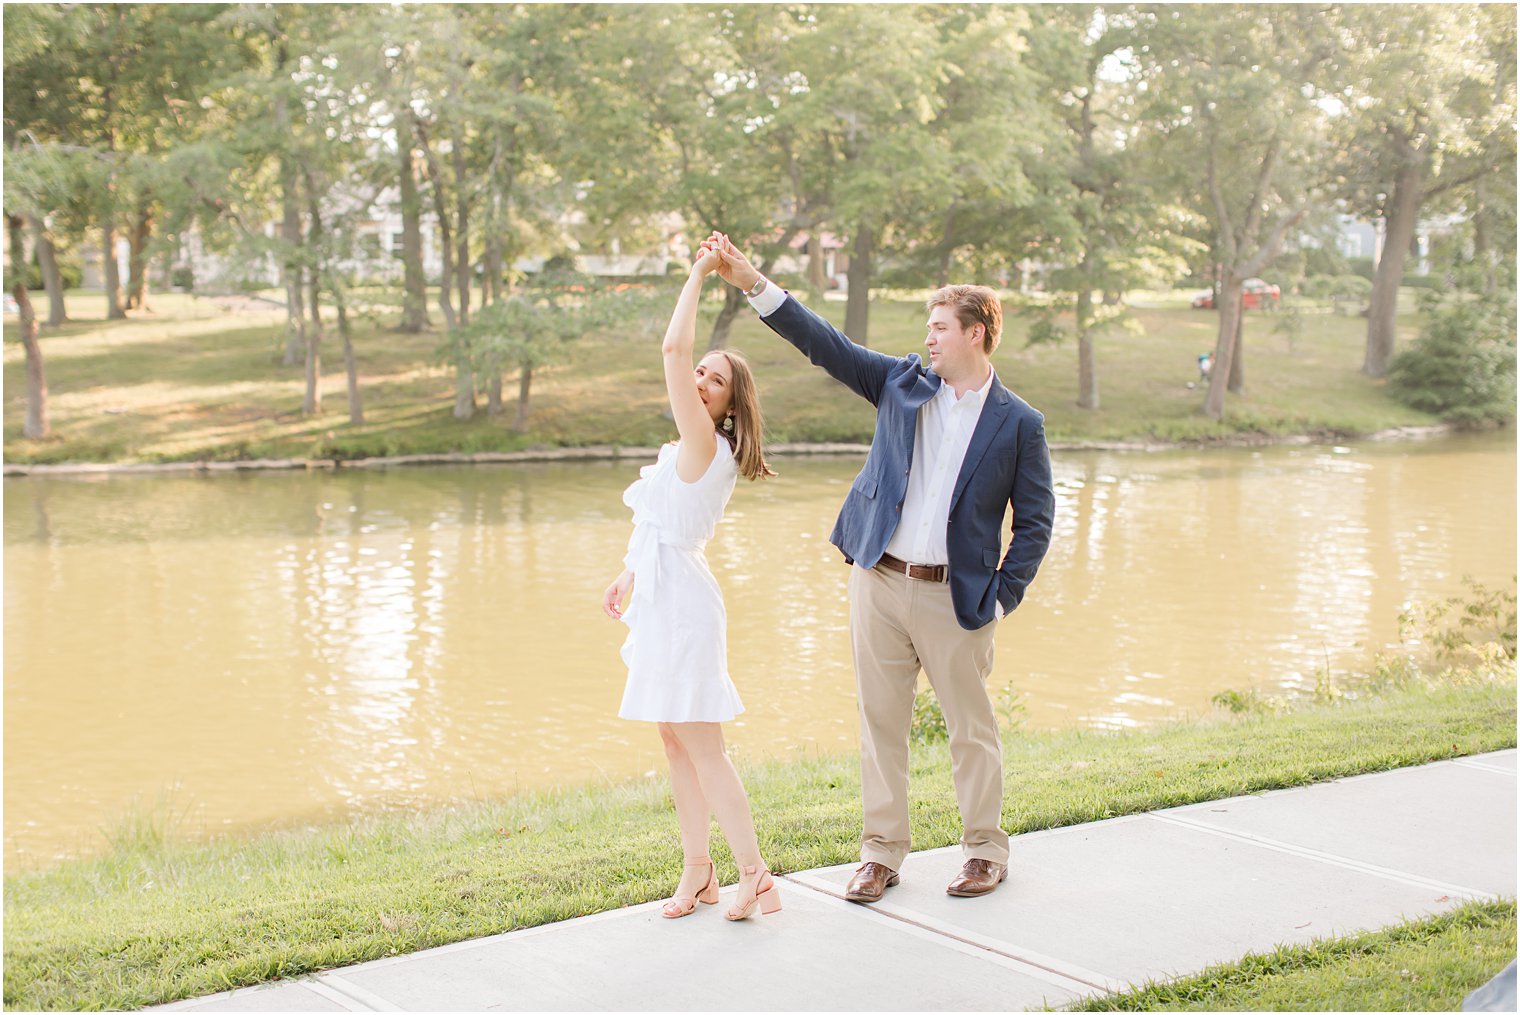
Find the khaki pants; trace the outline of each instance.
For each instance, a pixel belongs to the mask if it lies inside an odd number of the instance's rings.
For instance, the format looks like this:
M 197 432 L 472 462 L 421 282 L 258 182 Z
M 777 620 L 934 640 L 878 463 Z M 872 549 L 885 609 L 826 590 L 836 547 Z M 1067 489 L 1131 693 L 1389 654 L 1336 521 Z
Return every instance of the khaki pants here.
M 899 871 L 910 848 L 909 804 L 909 737 L 916 680 L 923 669 L 943 709 L 949 735 L 953 780 L 963 824 L 962 847 L 966 858 L 1008 863 L 1008 836 L 1000 827 L 1002 796 L 1002 754 L 996 717 L 985 686 L 993 666 L 995 620 L 977 631 L 966 631 L 956 620 L 948 584 L 916 581 L 881 567 L 869 570 L 855 565 L 850 576 L 850 623 L 860 711 L 862 786 L 864 812 L 861 857 Z

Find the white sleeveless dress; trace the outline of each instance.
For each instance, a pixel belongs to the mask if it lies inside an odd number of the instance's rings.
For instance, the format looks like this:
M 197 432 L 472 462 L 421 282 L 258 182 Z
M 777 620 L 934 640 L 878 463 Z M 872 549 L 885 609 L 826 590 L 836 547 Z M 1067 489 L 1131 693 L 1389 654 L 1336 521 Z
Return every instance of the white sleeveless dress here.
M 629 671 L 619 714 L 622 719 L 656 722 L 720 722 L 730 720 L 744 710 L 728 672 L 726 652 L 726 613 L 720 589 L 703 554 L 736 484 L 737 468 L 728 442 L 719 436 L 713 460 L 703 476 L 694 483 L 684 483 L 677 474 L 677 445 L 662 446 L 655 464 L 642 468 L 639 479 L 625 490 L 622 501 L 633 510 L 634 527 L 624 564 L 635 575 L 631 600 L 622 617 L 630 630 L 620 653 Z

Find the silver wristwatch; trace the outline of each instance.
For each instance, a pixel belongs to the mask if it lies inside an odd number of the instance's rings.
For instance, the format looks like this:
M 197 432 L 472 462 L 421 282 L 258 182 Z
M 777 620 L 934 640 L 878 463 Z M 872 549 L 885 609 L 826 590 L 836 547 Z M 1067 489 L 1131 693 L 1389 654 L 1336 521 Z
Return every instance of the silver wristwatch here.
M 762 274 L 757 280 L 753 287 L 744 293 L 745 297 L 749 299 L 753 299 L 763 293 L 768 284 L 767 280 Z

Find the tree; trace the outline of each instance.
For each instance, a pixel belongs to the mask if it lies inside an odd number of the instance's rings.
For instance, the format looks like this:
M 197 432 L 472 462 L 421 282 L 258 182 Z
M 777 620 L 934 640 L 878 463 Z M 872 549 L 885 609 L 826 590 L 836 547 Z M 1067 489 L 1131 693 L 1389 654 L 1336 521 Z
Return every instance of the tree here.
M 1166 284 L 1182 272 L 1190 243 L 1184 229 L 1194 218 L 1165 186 L 1164 173 L 1143 150 L 1149 125 L 1136 112 L 1144 70 L 1131 51 L 1136 20 L 1131 12 L 1088 5 L 1039 8 L 1030 40 L 1031 60 L 1040 71 L 1049 93 L 1046 103 L 1058 113 L 1060 128 L 1049 132 L 1044 161 L 1057 169 L 1060 178 L 1045 187 L 1040 204 L 1045 210 L 1041 258 L 1062 266 L 1051 273 L 1051 287 L 1070 296 L 1078 345 L 1077 406 L 1094 411 L 1100 406 L 1096 340 L 1100 332 L 1124 322 L 1122 307 L 1094 304 L 1095 291 L 1121 293 L 1140 284 Z M 1048 324 L 1043 333 L 1060 334 Z
M 1341 97 L 1348 110 L 1342 121 L 1347 170 L 1343 194 L 1353 207 L 1384 220 L 1385 234 L 1369 305 L 1364 373 L 1377 378 L 1386 374 L 1395 349 L 1398 292 L 1417 224 L 1424 209 L 1444 195 L 1491 180 L 1514 182 L 1515 13 L 1512 8 L 1483 5 L 1401 5 L 1378 9 L 1354 6 L 1344 8 L 1345 46 L 1353 71 Z
M 643 229 L 658 242 L 675 226 L 664 221 L 675 211 L 691 249 L 713 228 L 727 232 L 752 251 L 763 272 L 811 220 L 789 196 L 787 139 L 774 114 L 785 55 L 779 44 L 788 14 L 781 9 L 758 6 L 731 8 L 672 7 L 619 8 L 587 26 L 581 51 L 599 72 L 565 92 L 582 123 L 598 119 L 602 128 L 584 131 L 567 154 L 578 177 L 591 179 L 584 204 L 598 239 L 627 228 Z M 706 345 L 710 350 L 726 346 L 731 325 L 745 305 L 743 294 L 727 286 Z M 636 54 L 662 48 L 668 38 L 700 39 L 700 44 L 675 48 L 668 62 L 650 63 Z M 660 206 L 650 206 L 650 193 L 664 195 Z
M 1515 305 L 1512 292 L 1473 296 L 1466 294 L 1435 295 L 1426 309 L 1421 335 L 1410 347 L 1396 355 L 1389 368 L 1389 386 L 1393 394 L 1408 405 L 1459 424 L 1471 426 L 1515 419 L 1516 385 Z
M 658 289 L 624 289 L 600 285 L 595 279 L 572 271 L 546 271 L 511 295 L 483 307 L 469 325 L 460 328 L 460 336 L 474 359 L 472 365 L 477 371 L 498 373 L 513 366 L 520 372 L 514 431 L 521 434 L 528 430 L 531 388 L 536 370 L 563 360 L 569 343 L 590 332 L 606 327 L 641 328 L 653 304 L 667 302 Z M 451 359 L 458 353 L 446 348 L 443 354 Z
M 21 216 L 7 212 L 8 242 L 10 258 L 11 292 L 18 305 L 19 321 L 27 371 L 27 406 L 23 434 L 27 439 L 38 439 L 48 436 L 50 429 L 47 404 L 47 387 L 41 350 L 38 339 L 38 327 L 26 284 L 26 260 L 24 254 L 24 225 Z
M 939 29 L 940 7 L 843 5 L 797 9 L 789 53 L 799 71 L 791 87 L 797 94 L 776 115 L 795 134 L 804 192 L 821 194 L 833 226 L 850 236 L 845 332 L 855 341 L 867 345 L 869 330 L 869 294 L 879 247 L 891 246 L 900 208 L 926 206 L 930 194 L 944 184 L 945 166 L 929 126 L 945 104 L 939 90 L 945 41 Z
M 1300 6 L 1220 6 L 1210 8 L 1158 6 L 1144 8 L 1136 31 L 1137 51 L 1149 64 L 1147 116 L 1158 126 L 1149 140 L 1176 170 L 1178 184 L 1210 223 L 1219 276 L 1219 328 L 1204 412 L 1216 421 L 1224 417 L 1226 392 L 1244 393 L 1243 283 L 1274 261 L 1287 236 L 1322 198 L 1326 117 L 1317 102 L 1336 54 L 1334 37 L 1318 11 Z
M 72 71 L 70 26 L 59 8 L 49 5 L 21 5 L 4 9 L 4 131 L 7 142 L 7 207 L 27 207 L 22 213 L 32 230 L 49 305 L 48 327 L 58 326 L 67 320 L 62 281 L 57 265 L 51 214 L 74 198 L 74 189 L 68 180 L 68 156 L 57 150 L 78 112 L 77 77 Z

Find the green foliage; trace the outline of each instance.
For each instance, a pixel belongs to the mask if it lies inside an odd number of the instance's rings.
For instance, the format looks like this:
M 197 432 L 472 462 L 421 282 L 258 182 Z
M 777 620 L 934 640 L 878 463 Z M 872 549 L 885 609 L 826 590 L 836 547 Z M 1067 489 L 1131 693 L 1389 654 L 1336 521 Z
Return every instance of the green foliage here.
M 1053 306 L 1030 311 L 1026 316 L 1028 323 L 1025 347 L 1059 344 L 1073 335 L 1072 330 L 1059 322 L 1057 315 L 1059 309 Z
M 1265 715 L 1286 713 L 1304 706 L 1334 706 L 1396 690 L 1484 684 L 1512 680 L 1516 655 L 1517 598 L 1514 589 L 1492 589 L 1464 575 L 1462 593 L 1428 603 L 1412 605 L 1398 616 L 1401 649 L 1374 654 L 1367 672 L 1336 674 L 1327 666 L 1316 669 L 1314 689 L 1304 697 L 1262 695 L 1257 689 L 1220 691 L 1211 698 L 1213 706 L 1237 715 Z
M 562 268 L 540 273 L 528 284 L 504 299 L 475 311 L 468 326 L 454 330 L 436 352 L 440 362 L 453 363 L 462 350 L 477 372 L 498 372 L 510 369 L 533 369 L 564 361 L 568 353 L 568 344 L 602 329 L 649 330 L 654 320 L 654 308 L 662 304 L 664 291 L 656 286 L 609 282 Z
M 928 744 L 948 741 L 948 731 L 943 711 L 931 688 L 926 686 L 915 694 L 909 738 L 915 743 Z M 1006 730 L 1015 730 L 1022 727 L 1027 717 L 1027 709 L 1011 684 L 1003 688 L 993 703 L 994 711 L 1000 726 Z
M 1372 289 L 1372 282 L 1370 278 L 1357 274 L 1342 274 L 1338 275 L 1314 275 L 1304 278 L 1301 287 L 1301 295 L 1314 299 L 1355 298 L 1364 300 L 1370 296 Z
M 1464 593 L 1426 604 L 1417 604 L 1399 616 L 1400 640 L 1427 644 L 1435 652 L 1437 659 L 1444 662 L 1481 661 L 1497 658 L 1516 660 L 1517 598 L 1514 589 L 1491 589 L 1469 576 L 1463 576 Z
M 59 274 L 64 289 L 78 288 L 82 280 L 82 267 L 76 259 L 59 259 Z M 39 291 L 45 288 L 42 271 L 39 265 L 34 261 L 26 265 L 26 289 L 33 291 Z M 4 283 L 7 293 L 13 286 L 8 261 Z
M 1512 294 L 1472 298 L 1462 294 L 1447 294 L 1428 299 L 1424 325 L 1417 341 L 1394 358 L 1389 371 L 1389 388 L 1403 403 L 1461 425 L 1475 425 L 1512 420 L 1515 414 L 1516 388 L 1516 363 L 1515 306 Z
M 1212 695 L 1211 702 L 1214 706 L 1236 715 L 1253 714 L 1275 711 L 1274 706 L 1254 689 L 1243 691 L 1231 689 Z

